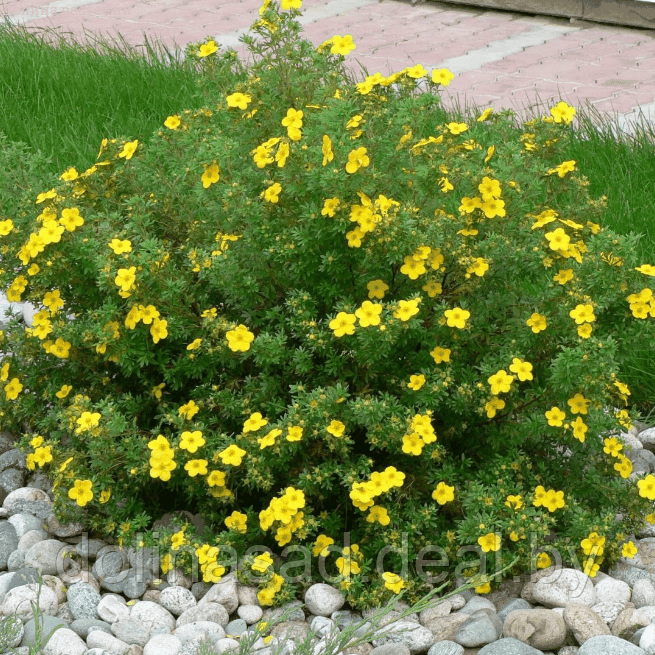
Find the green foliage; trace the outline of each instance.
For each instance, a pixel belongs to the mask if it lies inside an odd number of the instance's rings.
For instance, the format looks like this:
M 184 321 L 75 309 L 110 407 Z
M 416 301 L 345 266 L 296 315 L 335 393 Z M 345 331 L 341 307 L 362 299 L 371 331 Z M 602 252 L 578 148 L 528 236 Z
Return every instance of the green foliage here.
M 317 49 L 299 38 L 298 11 L 281 11 L 271 2 L 253 28 L 262 41 L 243 38 L 258 58 L 228 93 L 216 91 L 214 107 L 169 117 L 147 145 L 122 137 L 103 141 L 95 166 L 82 173 L 69 168 L 53 188 L 21 200 L 11 215 L 0 217 L 2 284 L 11 300 L 29 300 L 40 307 L 31 330 L 12 320 L 6 332 L 1 427 L 21 435 L 30 468 L 43 467 L 54 480 L 54 504 L 61 520 L 76 520 L 125 544 L 166 510 L 200 511 L 207 523 L 201 539 L 189 523 L 139 539 L 170 548 L 163 566 L 190 570 L 198 560 L 205 581 L 219 580 L 233 551 L 241 559 L 251 545 L 308 547 L 314 579 L 319 582 L 319 556 L 353 608 L 377 606 L 405 588 L 413 601 L 428 588 L 412 564 L 422 548 L 441 548 L 449 565 L 426 573 L 484 574 L 480 548 L 513 574 L 531 568 L 545 540 L 570 564 L 582 560 L 585 571 L 617 561 L 626 536 L 640 527 L 655 495 L 655 477 L 636 484 L 618 441 L 597 436 L 630 425 L 630 413 L 605 410 L 627 404 L 629 390 L 619 378 L 618 343 L 653 337 L 652 268 L 635 259 L 636 235 L 619 236 L 603 226 L 603 203 L 593 200 L 563 145 L 573 109 L 561 103 L 544 119 L 529 121 L 525 132 L 510 125 L 511 112 L 487 112 L 469 123 L 453 122 L 439 104 L 438 84 L 450 82 L 444 70 L 429 77 L 420 65 L 355 85 L 343 67 L 348 41 L 338 37 Z M 270 557 L 247 555 L 238 575 L 258 571 L 261 604 L 284 603 L 309 581 L 288 582 Z M 208 85 L 216 49 L 211 42 L 188 49 L 208 66 Z M 332 555 L 347 532 L 352 546 Z M 412 566 L 402 570 L 405 546 Z M 386 547 L 382 572 L 375 560 Z

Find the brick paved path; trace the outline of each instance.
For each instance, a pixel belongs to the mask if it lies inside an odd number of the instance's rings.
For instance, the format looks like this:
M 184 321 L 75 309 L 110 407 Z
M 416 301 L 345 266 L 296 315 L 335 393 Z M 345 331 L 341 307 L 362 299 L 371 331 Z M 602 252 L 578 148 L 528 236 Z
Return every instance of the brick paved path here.
M 472 104 L 513 109 L 524 119 L 543 114 L 561 98 L 579 109 L 588 101 L 600 111 L 614 117 L 620 127 L 630 133 L 641 107 L 642 117 L 655 126 L 655 31 L 572 21 L 564 19 L 427 2 L 415 5 L 397 0 L 303 0 L 304 36 L 317 45 L 335 34 L 351 34 L 357 47 L 347 58 L 355 71 L 361 72 L 360 63 L 372 73 L 388 74 L 417 62 L 428 68 L 449 68 L 457 77 L 443 93 L 445 107 Z M 74 35 L 78 41 L 93 43 L 88 33 L 100 34 L 110 39 L 120 33 L 132 45 L 144 44 L 143 34 L 162 41 L 172 50 L 183 51 L 184 45 L 214 37 L 218 43 L 245 52 L 238 39 L 257 18 L 261 0 L 55 0 L 0 0 L 0 6 L 13 22 L 22 21 L 32 32 L 49 26 Z

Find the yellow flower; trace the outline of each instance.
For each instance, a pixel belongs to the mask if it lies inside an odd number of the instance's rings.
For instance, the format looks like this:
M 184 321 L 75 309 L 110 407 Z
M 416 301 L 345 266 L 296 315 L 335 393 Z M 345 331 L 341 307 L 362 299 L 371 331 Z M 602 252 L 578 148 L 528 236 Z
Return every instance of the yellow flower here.
M 207 467 L 208 461 L 204 459 L 193 459 L 195 460 L 190 460 L 186 463 L 184 468 L 188 472 L 190 477 L 194 477 L 198 475 L 207 475 Z
M 245 535 L 247 528 L 247 515 L 244 514 L 237 511 L 234 511 L 230 516 L 225 519 L 225 525 L 230 529 L 238 532 Z
M 410 376 L 410 381 L 408 384 L 409 388 L 416 391 L 420 389 L 425 383 L 426 379 L 422 373 L 418 375 L 414 375 Z
M 210 487 L 219 486 L 225 486 L 225 473 L 219 471 L 213 470 L 207 478 L 207 482 Z
M 513 358 L 512 363 L 509 367 L 510 371 L 516 373 L 520 381 L 533 380 L 532 372 L 533 367 L 531 363 L 522 361 L 518 358 Z
M 255 412 L 245 421 L 243 429 L 243 433 L 251 432 L 255 432 L 268 423 L 267 419 L 263 418 L 261 412 Z
M 218 47 L 212 39 L 205 44 L 200 47 L 198 53 L 198 57 L 203 58 L 208 56 L 214 53 L 218 50 Z
M 404 586 L 403 580 L 396 574 L 385 572 L 382 576 L 385 583 L 385 588 L 392 590 L 395 594 L 399 593 Z
M 552 407 L 550 411 L 545 412 L 545 416 L 548 420 L 548 425 L 558 427 L 563 425 L 563 421 L 566 417 L 566 413 L 556 407 Z
M 237 92 L 226 97 L 227 105 L 228 107 L 233 108 L 235 107 L 240 109 L 245 110 L 250 102 L 252 101 L 252 96 Z
M 348 161 L 346 165 L 346 170 L 349 174 L 353 174 L 359 170 L 359 168 L 369 166 L 370 160 L 367 154 L 367 150 L 364 146 L 359 148 L 354 150 L 349 153 Z
M 490 592 L 491 588 L 491 586 L 489 582 L 488 581 L 484 583 L 475 587 L 474 591 L 478 594 L 485 594 Z
M 564 498 L 564 492 L 562 491 L 549 490 L 542 504 L 551 512 L 557 511 L 556 509 L 564 507 L 565 503 Z
M 93 499 L 92 484 L 92 480 L 81 480 L 77 479 L 74 483 L 74 487 L 69 490 L 68 493 L 69 498 L 73 499 L 80 507 L 84 507 L 89 502 Z
M 204 171 L 201 177 L 201 180 L 204 188 L 209 188 L 213 184 L 218 182 L 220 178 L 220 170 L 218 165 L 215 161 L 208 166 L 204 166 Z
M 18 378 L 14 378 L 4 387 L 6 394 L 7 400 L 15 400 L 23 389 L 23 385 L 19 382 Z
M 492 551 L 492 552 L 496 552 L 500 548 L 501 542 L 501 536 L 493 533 L 488 533 L 478 538 L 477 542 L 485 553 Z
M 546 318 L 538 313 L 533 313 L 527 321 L 527 325 L 531 327 L 533 332 L 537 333 L 546 329 L 547 325 Z
M 234 352 L 239 352 L 237 351 L 245 352 L 249 350 L 251 344 L 254 339 L 254 334 L 250 332 L 245 325 L 240 324 L 233 330 L 227 332 L 226 336 L 228 343 L 228 347 Z
M 356 46 L 353 41 L 352 35 L 345 35 L 343 38 L 339 35 L 335 35 L 332 39 L 332 46 L 330 52 L 333 54 L 346 55 L 356 48 Z
M 466 321 L 470 316 L 470 312 L 457 307 L 445 311 L 445 315 L 447 319 L 447 325 L 450 327 L 456 327 L 462 329 L 465 327 Z
M 623 448 L 623 444 L 620 443 L 616 437 L 604 439 L 604 452 L 609 455 L 613 457 L 618 457 L 619 453 Z
M 628 541 L 622 545 L 622 550 L 621 552 L 622 556 L 631 559 L 639 552 L 633 541 Z
M 448 86 L 455 76 L 452 72 L 445 68 L 443 69 L 437 69 L 432 71 L 431 78 L 433 83 L 440 84 L 444 86 Z
M 329 326 L 334 332 L 334 336 L 338 338 L 347 335 L 353 335 L 355 332 L 355 323 L 357 319 L 355 315 L 344 312 L 339 312 L 335 318 L 330 321 Z
M 178 415 L 190 420 L 199 410 L 199 408 L 192 399 L 188 403 L 178 408 Z
M 267 447 L 272 446 L 275 444 L 276 437 L 282 434 L 282 429 L 276 428 L 272 430 L 264 437 L 258 439 L 258 443 L 260 444 L 260 449 L 263 449 Z
M 132 251 L 131 241 L 127 240 L 121 240 L 114 238 L 108 243 L 109 247 L 113 250 L 115 254 L 121 254 Z
M 274 204 L 279 201 L 279 196 L 281 192 L 282 188 L 280 184 L 276 182 L 267 188 L 262 194 L 263 199 Z
M 378 279 L 367 283 L 368 297 L 372 299 L 374 298 L 381 299 L 384 297 L 385 293 L 389 288 L 383 281 Z
M 446 362 L 450 362 L 450 358 L 451 350 L 442 348 L 443 347 L 436 346 L 430 353 L 436 363 Z
M 341 422 L 336 420 L 332 420 L 328 427 L 326 428 L 327 432 L 337 437 L 342 436 L 345 429 L 345 425 Z
M 205 441 L 200 430 L 194 431 L 186 431 L 182 432 L 181 439 L 179 446 L 182 449 L 186 450 L 191 453 L 195 453 L 199 448 L 205 445 Z
M 595 316 L 593 312 L 593 305 L 589 304 L 584 305 L 578 304 L 575 309 L 569 312 L 570 317 L 575 319 L 576 324 L 581 324 L 587 322 L 591 323 L 591 322 L 595 321 Z
M 436 501 L 441 505 L 454 500 L 454 486 L 450 486 L 442 481 L 438 483 L 435 489 L 432 493 L 432 498 Z
M 376 326 L 380 325 L 380 315 L 383 308 L 381 304 L 373 303 L 367 300 L 362 303 L 361 307 L 355 311 L 355 315 L 359 320 L 361 327 Z
M 512 383 L 514 379 L 514 376 L 508 375 L 505 370 L 501 370 L 488 378 L 488 382 L 491 386 L 491 393 L 496 395 L 502 392 L 505 393 L 509 392 Z
M 76 433 L 87 431 L 98 426 L 101 415 L 100 413 L 92 413 L 85 411 L 76 421 L 79 426 L 76 430 Z
M 254 558 L 253 564 L 251 565 L 251 569 L 260 573 L 265 573 L 266 571 L 273 563 L 270 553 L 265 552 L 260 555 Z M 226 523 L 230 519 L 226 519 Z
M 550 557 L 547 553 L 543 552 L 538 555 L 536 563 L 537 568 L 543 569 L 548 567 L 551 565 L 552 561 Z
M 639 495 L 650 500 L 655 500 L 655 478 L 652 474 L 648 474 L 644 479 L 638 481 Z
M 329 555 L 328 546 L 335 543 L 333 539 L 328 537 L 325 535 L 319 535 L 313 547 L 313 556 L 316 557 L 320 556 L 322 557 L 326 557 Z
M 420 299 L 408 300 L 410 301 L 402 300 L 398 301 L 398 308 L 393 313 L 394 317 L 404 322 L 407 321 L 419 312 L 418 306 L 420 302 Z
M 222 451 L 218 454 L 222 460 L 224 464 L 228 464 L 238 466 L 241 464 L 243 456 L 246 454 L 246 451 L 240 448 L 234 444 L 232 444 L 227 448 Z
M 286 439 L 291 442 L 300 441 L 302 437 L 303 428 L 299 426 L 288 426 L 288 433 Z
M 187 540 L 183 529 L 178 532 L 173 534 L 171 538 L 171 549 L 176 552 L 181 546 L 186 544 Z
M 515 510 L 521 509 L 524 505 L 522 499 L 520 495 L 509 495 L 506 500 L 505 505 Z

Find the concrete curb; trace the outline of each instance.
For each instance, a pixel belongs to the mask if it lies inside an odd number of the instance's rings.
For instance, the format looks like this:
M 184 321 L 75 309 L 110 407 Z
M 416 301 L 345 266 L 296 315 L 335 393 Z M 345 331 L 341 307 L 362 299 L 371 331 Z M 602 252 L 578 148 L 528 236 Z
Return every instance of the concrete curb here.
M 551 0 L 547 3 L 540 0 L 440 0 L 437 4 L 474 6 L 541 15 L 548 15 L 560 17 L 646 29 L 655 29 L 655 3 L 650 0 L 645 1 L 637 0 Z M 401 0 L 413 4 L 419 4 L 422 0 Z

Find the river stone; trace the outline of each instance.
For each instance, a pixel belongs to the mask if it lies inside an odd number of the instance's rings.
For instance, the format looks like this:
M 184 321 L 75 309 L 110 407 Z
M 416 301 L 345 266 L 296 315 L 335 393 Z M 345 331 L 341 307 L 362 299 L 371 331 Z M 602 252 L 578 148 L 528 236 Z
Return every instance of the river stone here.
M 55 631 L 51 636 L 44 651 L 44 655 L 84 655 L 87 651 L 87 644 L 73 631 L 68 628 L 64 627 Z
M 645 655 L 645 651 L 631 643 L 613 636 L 600 635 L 589 639 L 578 650 L 577 655 Z M 484 655 L 480 653 L 477 655 Z
M 432 619 L 444 617 L 449 615 L 452 609 L 452 604 L 449 600 L 439 602 L 437 605 L 422 610 L 419 615 L 419 623 L 424 626 Z
M 8 494 L 24 486 L 25 474 L 21 471 L 14 469 L 8 469 L 0 473 L 0 489 L 4 490 Z
M 111 625 L 111 631 L 116 638 L 128 644 L 136 644 L 142 647 L 147 643 L 150 636 L 150 630 L 139 621 L 130 617 L 117 621 Z
M 24 629 L 22 621 L 17 617 L 9 616 L 11 617 L 6 617 L 0 618 L 0 650 L 4 652 L 11 648 L 15 648 L 20 644 L 24 634 Z
M 52 514 L 52 503 L 47 493 L 39 489 L 28 487 L 23 487 L 8 494 L 4 500 L 2 507 L 7 510 L 10 514 L 21 513 L 27 513 L 32 514 L 41 519 L 45 519 Z
M 198 603 L 198 605 L 203 605 L 209 602 L 217 603 L 223 605 L 228 614 L 232 614 L 237 609 L 238 605 L 237 583 L 235 576 L 231 573 L 219 582 L 214 584 Z
M 128 569 L 122 584 L 122 593 L 130 599 L 136 599 L 142 597 L 147 590 L 148 584 L 142 572 L 135 568 Z
M 572 631 L 576 640 L 581 645 L 593 637 L 605 635 L 611 635 L 610 629 L 601 618 L 589 607 L 580 603 L 568 603 L 565 608 L 563 614 L 563 618 L 567 625 Z
M 447 616 L 433 619 L 426 623 L 425 627 L 431 631 L 435 638 L 435 642 L 446 640 L 454 641 L 458 633 L 461 626 L 471 618 L 468 614 L 458 613 Z
M 341 609 L 345 602 L 345 596 L 337 589 L 330 585 L 322 583 L 318 583 L 310 586 L 305 593 L 305 601 L 308 611 L 317 616 L 329 617 L 333 613 Z
M 176 621 L 172 614 L 167 610 L 161 606 L 155 603 L 147 601 L 141 601 L 134 605 L 130 613 L 130 617 L 143 623 L 151 632 L 160 627 L 165 627 L 170 633 L 176 628 Z
M 33 615 L 32 606 L 30 601 L 38 601 L 40 610 L 43 614 L 54 615 L 58 606 L 56 593 L 43 584 L 40 589 L 38 584 L 32 583 L 32 584 L 19 586 L 8 591 L 0 608 L 0 612 L 6 616 L 11 614 L 15 614 L 24 621 L 28 621 Z
M 100 629 L 108 634 L 112 634 L 111 625 L 108 623 L 99 619 L 84 618 L 75 620 L 70 624 L 70 628 L 83 639 L 86 639 L 91 629 Z
M 196 606 L 197 602 L 191 591 L 182 587 L 172 586 L 161 591 L 158 602 L 165 608 L 175 616 L 179 616 L 187 610 Z
M 596 595 L 593 583 L 589 577 L 581 571 L 574 569 L 552 569 L 550 574 L 538 580 L 532 588 L 531 592 L 535 602 L 548 608 L 563 607 L 572 602 L 589 606 L 595 605 Z
M 0 570 L 7 568 L 9 556 L 18 548 L 19 538 L 13 525 L 7 521 L 0 521 Z
M 217 623 L 224 629 L 230 621 L 229 616 L 225 607 L 219 603 L 211 602 L 203 604 L 199 604 L 186 610 L 177 618 L 176 623 L 177 627 L 190 623 L 201 621 L 211 621 Z
M 595 584 L 594 588 L 596 593 L 596 604 L 605 603 L 618 603 L 622 604 L 624 609 L 631 597 L 631 591 L 630 587 L 626 582 L 607 576 Z
M 464 647 L 452 641 L 441 641 L 432 645 L 428 651 L 428 655 L 463 655 L 465 651 Z
M 612 635 L 628 640 L 632 637 L 637 630 L 650 624 L 649 618 L 638 610 L 631 607 L 629 607 L 622 611 L 611 626 L 611 631 Z
M 460 628 L 454 639 L 456 642 L 468 648 L 480 647 L 497 640 L 501 634 L 502 630 L 502 623 L 494 611 L 482 609 L 478 611 L 465 623 Z
M 111 594 L 103 596 L 97 607 L 97 611 L 100 618 L 110 624 L 112 624 L 117 621 L 128 618 L 130 615 L 130 608 L 126 605 L 126 601 L 121 597 Z
M 527 610 L 532 609 L 532 606 L 525 600 L 521 598 L 511 598 L 498 612 L 498 617 L 504 622 L 509 614 L 514 611 L 521 610 Z
M 544 651 L 557 649 L 562 646 L 566 638 L 567 628 L 565 621 L 558 613 L 551 610 L 538 608 L 529 610 L 515 610 L 506 617 L 503 627 L 504 636 L 517 639 L 537 649 Z
M 625 609 L 626 605 L 625 603 L 615 602 L 604 602 L 595 604 L 591 609 L 609 626 L 611 626 L 621 612 Z
M 241 604 L 237 609 L 237 613 L 239 617 L 245 621 L 247 625 L 252 625 L 257 623 L 261 619 L 263 615 L 263 611 L 261 607 L 256 605 L 246 604 Z
M 403 643 L 409 648 L 411 655 L 415 655 L 427 652 L 430 647 L 435 641 L 435 636 L 429 629 L 415 622 L 404 619 L 401 619 L 376 631 L 370 643 L 375 647 L 380 646 L 390 642 Z
M 64 542 L 54 539 L 47 539 L 35 544 L 26 551 L 24 563 L 26 567 L 31 567 L 39 570 L 42 574 L 49 575 L 58 575 L 67 570 L 70 554 L 75 552 L 74 547 Z
M 637 609 L 644 606 L 655 605 L 655 587 L 650 579 L 644 578 L 639 580 L 634 583 L 632 591 L 631 601 Z
M 545 655 L 540 651 L 518 640 L 511 638 L 503 638 L 485 646 L 477 652 L 477 655 Z
M 8 469 L 18 469 L 23 471 L 27 471 L 26 460 L 26 455 L 16 448 L 9 450 L 0 455 L 0 473 Z
M 20 538 L 29 531 L 42 529 L 43 521 L 32 514 L 22 513 L 14 514 L 7 519 L 15 528 L 17 536 Z
M 80 619 L 85 618 L 94 619 L 98 618 L 97 608 L 101 600 L 101 596 L 91 585 L 84 583 L 78 583 L 73 585 L 68 589 L 67 598 L 70 610 L 75 619 Z
M 50 634 L 54 631 L 57 626 L 62 626 L 62 628 L 68 628 L 68 624 L 60 618 L 49 615 L 43 614 L 39 616 L 39 622 L 41 629 L 41 637 L 42 641 Z M 35 646 L 35 630 L 36 624 L 33 617 L 24 624 L 24 634 L 20 645 L 24 647 Z

